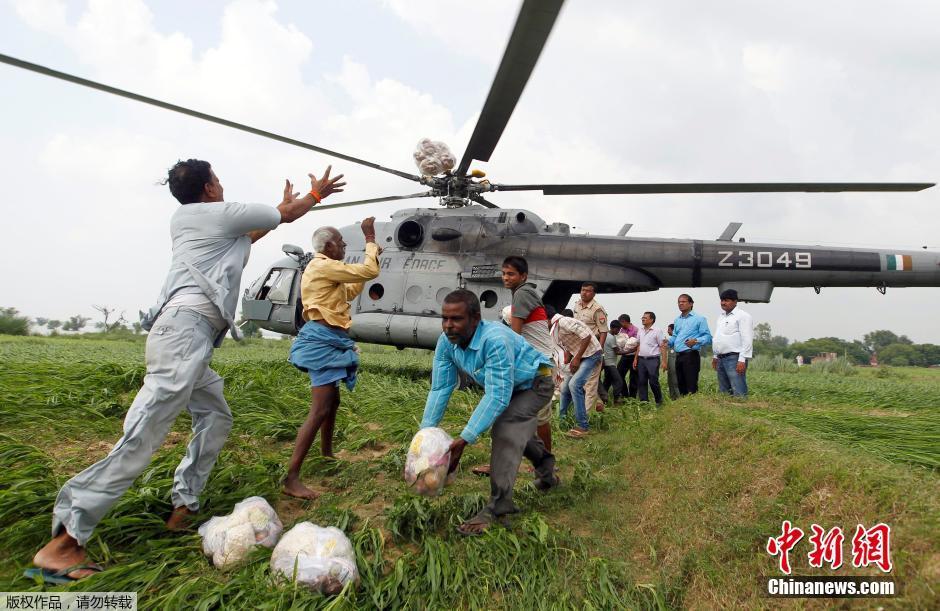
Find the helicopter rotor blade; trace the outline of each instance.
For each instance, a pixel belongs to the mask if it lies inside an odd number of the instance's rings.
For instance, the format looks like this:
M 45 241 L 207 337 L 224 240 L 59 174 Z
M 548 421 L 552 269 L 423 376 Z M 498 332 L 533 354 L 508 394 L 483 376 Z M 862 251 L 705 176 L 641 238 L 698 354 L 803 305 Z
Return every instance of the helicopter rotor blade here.
M 392 196 L 338 203 L 337 204 L 317 205 L 311 208 L 311 212 L 319 211 L 328 209 L 354 206 L 391 201 L 407 199 L 434 196 L 433 192 L 429 191 L 407 195 Z
M 587 184 L 494 185 L 494 191 L 542 191 L 544 195 L 634 194 L 695 193 L 828 192 L 880 192 L 919 191 L 932 187 L 934 183 L 796 183 L 711 183 Z
M 500 138 L 532 72 L 565 0 L 525 0 L 520 10 L 517 20 L 479 118 L 460 163 L 455 173 L 459 176 L 465 175 L 473 159 L 488 161 Z
M 291 138 L 173 104 L 86 79 L 2 54 L 0 54 L 0 62 L 13 66 L 101 91 L 200 119 L 312 151 L 389 173 L 417 182 L 422 181 L 419 176 L 390 168 Z
M 496 205 L 477 194 L 473 194 L 475 195 L 470 195 L 470 199 L 488 208 L 500 208 Z

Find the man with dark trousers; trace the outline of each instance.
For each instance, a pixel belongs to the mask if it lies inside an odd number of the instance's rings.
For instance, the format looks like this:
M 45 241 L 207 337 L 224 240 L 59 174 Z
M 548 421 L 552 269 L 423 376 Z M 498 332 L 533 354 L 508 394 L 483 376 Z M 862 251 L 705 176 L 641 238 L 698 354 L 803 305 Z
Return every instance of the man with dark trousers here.
M 660 364 L 665 362 L 664 335 L 660 329 L 653 327 L 656 318 L 655 313 L 648 311 L 643 314 L 641 320 L 642 326 L 638 332 L 639 345 L 634 358 L 634 368 L 638 373 L 638 397 L 640 401 L 648 402 L 648 387 L 652 392 L 657 406 L 662 406 L 663 398 L 659 381 Z
M 438 340 L 433 361 L 431 388 L 426 401 L 421 428 L 438 426 L 447 408 L 451 395 L 458 385 L 458 371 L 462 371 L 483 387 L 484 393 L 466 425 L 450 447 L 450 473 L 457 468 L 466 445 L 473 443 L 486 431 L 491 431 L 490 477 L 492 494 L 486 506 L 458 527 L 460 534 L 479 535 L 497 521 L 505 523 L 508 515 L 519 511 L 513 501 L 513 488 L 523 455 L 533 464 L 536 476 L 536 488 L 546 491 L 558 485 L 560 480 L 554 473 L 555 460 L 536 433 L 538 413 L 551 398 L 554 388 L 551 360 L 502 323 L 481 320 L 480 302 L 473 292 L 462 288 L 447 294 L 442 305 L 442 333 Z
M 689 294 L 680 294 L 677 302 L 680 314 L 674 321 L 674 332 L 667 343 L 676 350 L 676 366 L 679 390 L 680 395 L 695 394 L 698 390 L 698 381 L 701 364 L 701 349 L 711 343 L 712 339 L 706 319 L 693 311 L 694 301 Z

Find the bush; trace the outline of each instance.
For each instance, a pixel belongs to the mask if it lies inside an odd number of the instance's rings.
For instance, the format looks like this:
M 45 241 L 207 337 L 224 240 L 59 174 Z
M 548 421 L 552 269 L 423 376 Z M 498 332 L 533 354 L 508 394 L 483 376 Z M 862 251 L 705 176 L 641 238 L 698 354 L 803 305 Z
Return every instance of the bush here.
M 14 308 L 8 307 L 6 308 L 0 308 L 0 334 L 13 335 L 29 335 L 30 320 L 26 317 L 20 316 L 18 310 Z
M 837 358 L 831 361 L 819 361 L 812 363 L 809 367 L 809 371 L 822 374 L 848 376 L 855 375 L 859 372 L 850 361 L 843 358 Z
M 786 358 L 781 355 L 771 357 L 764 355 L 759 355 L 750 360 L 748 367 L 749 371 L 794 373 L 798 372 L 799 368 L 795 362 L 791 359 Z

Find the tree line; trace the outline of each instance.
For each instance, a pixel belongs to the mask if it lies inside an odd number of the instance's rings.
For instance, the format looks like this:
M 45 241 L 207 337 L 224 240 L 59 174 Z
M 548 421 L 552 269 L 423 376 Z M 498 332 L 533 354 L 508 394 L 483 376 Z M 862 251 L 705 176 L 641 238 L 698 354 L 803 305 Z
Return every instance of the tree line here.
M 878 330 L 865 334 L 863 338 L 850 341 L 834 337 L 814 338 L 803 341 L 791 341 L 786 337 L 773 334 L 769 323 L 755 324 L 754 355 L 779 356 L 792 359 L 801 354 L 808 363 L 812 356 L 825 353 L 834 353 L 857 365 L 866 365 L 870 363 L 874 354 L 878 363 L 893 366 L 919 366 L 926 367 L 940 364 L 940 345 L 926 343 L 917 345 L 905 335 L 898 335 L 889 330 Z
M 940 344 L 916 344 L 905 335 L 898 335 L 889 330 L 878 330 L 865 334 L 862 340 L 846 340 L 834 337 L 814 338 L 803 341 L 792 341 L 783 336 L 773 334 L 769 323 L 763 322 L 755 326 L 754 354 L 772 357 L 779 355 L 789 359 L 802 355 L 807 363 L 815 354 L 834 353 L 857 365 L 867 365 L 875 354 L 879 363 L 894 366 L 926 366 L 940 365 Z M 77 315 L 64 320 L 41 318 L 34 319 L 20 314 L 16 308 L 0 308 L 0 334 L 15 335 L 29 335 L 32 328 L 44 329 L 53 334 L 60 332 L 81 333 L 91 321 L 89 317 Z M 102 320 L 95 322 L 92 328 L 98 333 L 129 334 L 141 334 L 140 322 L 128 324 L 123 312 L 118 315 L 116 309 L 97 305 L 93 308 L 101 314 Z M 240 328 L 246 337 L 260 337 L 260 330 L 254 322 L 243 320 Z
M 13 335 L 29 335 L 33 329 L 44 329 L 53 334 L 61 332 L 80 333 L 86 329 L 91 321 L 90 317 L 79 315 L 72 316 L 64 320 L 41 317 L 33 318 L 23 315 L 15 308 L 9 307 L 0 307 L 0 334 Z M 93 308 L 102 315 L 102 320 L 96 322 L 88 330 L 94 329 L 98 332 L 109 333 L 139 334 L 142 330 L 140 323 L 129 323 L 122 312 L 116 316 L 118 310 L 105 306 L 94 305 Z

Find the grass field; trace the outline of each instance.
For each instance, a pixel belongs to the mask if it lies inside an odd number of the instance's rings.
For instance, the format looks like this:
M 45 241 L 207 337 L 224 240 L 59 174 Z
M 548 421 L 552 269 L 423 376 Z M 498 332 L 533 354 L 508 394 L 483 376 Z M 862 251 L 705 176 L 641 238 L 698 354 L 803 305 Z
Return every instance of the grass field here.
M 850 376 L 812 372 L 750 372 L 751 399 L 744 404 L 717 396 L 711 370 L 703 371 L 703 393 L 656 410 L 634 402 L 591 417 L 596 433 L 584 441 L 566 440 L 556 428 L 555 444 L 564 485 L 547 495 L 536 492 L 527 474 L 520 473 L 516 501 L 524 510 L 508 529 L 496 528 L 481 538 L 463 539 L 453 527 L 483 504 L 489 483 L 469 475 L 469 466 L 487 461 L 488 439 L 468 448 L 460 475 L 438 500 L 411 496 L 401 478 L 406 445 L 417 428 L 429 384 L 430 353 L 365 346 L 360 387 L 344 396 L 337 427 L 338 460 L 321 459 L 315 446 L 305 466 L 304 479 L 324 494 L 314 503 L 288 499 L 278 493 L 295 433 L 310 404 L 306 377 L 285 362 L 288 343 L 268 340 L 238 346 L 229 341 L 216 354 L 214 366 L 223 376 L 236 423 L 203 497 L 205 517 L 226 513 L 245 496 L 262 495 L 274 505 L 286 526 L 302 520 L 343 528 L 353 542 L 362 579 L 360 587 L 329 599 L 271 581 L 268 550 L 257 549 L 246 566 L 221 574 L 203 557 L 198 535 L 170 535 L 161 526 L 169 511 L 172 474 L 186 447 L 189 419 L 182 415 L 151 465 L 100 525 L 88 548 L 93 559 L 106 565 L 106 572 L 70 587 L 90 591 L 137 591 L 142 609 L 431 608 L 538 609 L 689 608 L 940 608 L 940 371 L 907 369 L 855 370 Z M 0 338 L 0 591 L 37 590 L 41 586 L 20 577 L 32 555 L 49 536 L 50 511 L 57 489 L 68 477 L 104 456 L 120 435 L 122 419 L 143 377 L 143 342 L 59 338 Z M 845 529 L 847 566 L 837 571 L 808 567 L 806 539 L 790 554 L 795 574 L 843 575 L 878 574 L 878 568 L 851 568 L 851 537 L 856 524 L 888 523 L 892 528 L 891 553 L 900 597 L 874 600 L 772 599 L 761 597 L 761 576 L 777 576 L 776 560 L 763 551 L 768 537 L 778 536 L 785 518 L 809 532 L 810 523 Z M 443 426 L 456 435 L 478 398 L 474 391 L 457 392 Z

